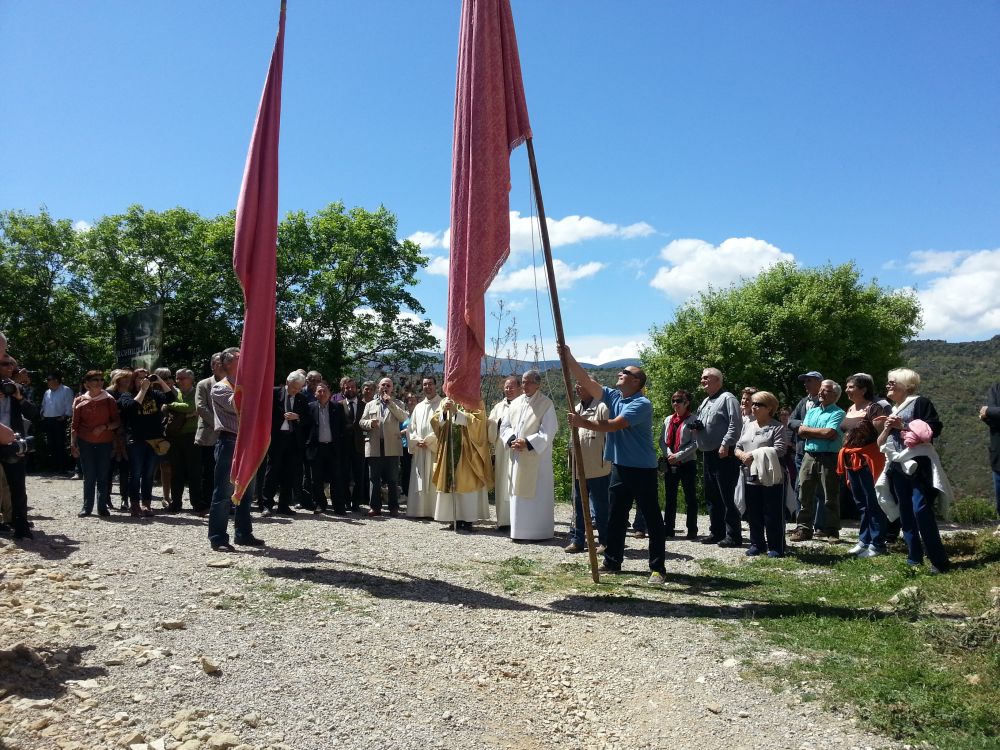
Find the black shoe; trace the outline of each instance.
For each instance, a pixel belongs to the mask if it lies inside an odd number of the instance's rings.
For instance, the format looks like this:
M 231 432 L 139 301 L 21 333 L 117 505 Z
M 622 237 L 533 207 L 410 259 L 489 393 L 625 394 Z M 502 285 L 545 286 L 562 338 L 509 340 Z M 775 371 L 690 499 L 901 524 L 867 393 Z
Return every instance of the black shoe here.
M 721 548 L 737 548 L 742 546 L 742 541 L 733 539 L 729 537 L 727 537 L 718 542 L 718 546 Z
M 689 531 L 686 535 L 686 539 L 691 540 L 696 540 L 698 537 L 698 532 L 696 531 Z
M 235 547 L 227 542 L 225 543 L 219 543 L 211 545 L 212 550 L 218 552 L 234 552 L 236 551 Z
M 98 511 L 98 515 L 102 517 L 109 517 L 111 514 L 109 510 L 105 509 L 106 510 L 100 510 Z
M 30 529 L 24 529 L 22 530 L 18 530 L 14 532 L 12 538 L 16 540 L 21 539 L 34 539 L 33 535 Z
M 616 566 L 608 564 L 607 562 L 603 562 L 598 568 L 598 572 L 604 573 L 613 574 L 622 572 L 620 566 Z
M 723 540 L 723 537 L 713 535 L 709 535 L 709 536 L 701 540 L 701 543 L 707 545 L 713 544 L 717 544 Z
M 293 516 L 297 515 L 296 511 L 291 508 L 287 506 L 283 507 L 279 506 L 276 511 L 274 511 L 276 515 L 287 516 Z
M 92 516 L 92 511 L 82 511 L 78 513 L 78 517 L 81 518 Z
M 265 542 L 262 540 L 251 535 L 251 536 L 244 538 L 239 538 L 235 539 L 235 544 L 241 546 L 249 546 L 258 547 L 265 546 Z

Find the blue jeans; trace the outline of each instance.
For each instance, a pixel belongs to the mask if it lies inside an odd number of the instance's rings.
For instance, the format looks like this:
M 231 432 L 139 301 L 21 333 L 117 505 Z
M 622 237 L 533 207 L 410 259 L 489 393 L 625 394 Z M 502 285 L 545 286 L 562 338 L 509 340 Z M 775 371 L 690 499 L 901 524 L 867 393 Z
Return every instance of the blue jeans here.
M 110 501 L 110 462 L 112 450 L 112 443 L 92 443 L 79 438 L 77 444 L 81 469 L 83 477 L 83 511 L 89 513 L 93 512 L 96 491 L 98 511 L 102 513 L 107 512 Z
M 929 459 L 922 457 L 916 459 L 918 466 L 917 471 L 912 475 L 907 475 L 900 464 L 896 462 L 890 463 L 889 470 L 890 487 L 899 507 L 902 530 L 908 549 L 908 560 L 914 563 L 922 563 L 925 551 L 930 562 L 940 570 L 948 566 L 948 559 L 943 546 L 934 513 L 934 502 L 937 492 L 928 480 L 930 470 Z
M 599 544 L 606 545 L 608 520 L 610 475 L 587 479 L 586 484 L 588 492 L 591 517 L 595 521 Z M 582 502 L 579 490 L 578 480 L 574 480 L 574 490 L 573 495 L 575 511 L 574 516 L 574 524 L 571 534 L 573 541 L 580 546 L 584 546 L 585 540 L 585 520 L 582 514 Z
M 158 461 L 158 457 L 152 447 L 144 440 L 139 440 L 128 444 L 127 451 L 130 466 L 129 475 L 129 501 L 134 513 L 138 508 L 140 500 L 144 506 L 151 506 L 153 477 Z
M 859 471 L 847 470 L 847 476 L 850 483 L 850 488 L 859 512 L 859 542 L 872 547 L 880 551 L 886 551 L 885 532 L 888 522 L 880 508 L 874 486 L 874 480 L 869 466 L 865 463 Z
M 995 490 L 996 502 L 996 511 L 999 518 L 1000 516 L 1000 471 L 993 471 L 994 486 Z
M 209 515 L 208 530 L 208 538 L 212 545 L 229 544 L 228 526 L 229 512 L 234 488 L 230 480 L 230 475 L 236 436 L 235 434 L 222 432 L 215 447 L 215 468 L 214 487 Z M 253 536 L 251 513 L 252 498 L 245 494 L 241 502 L 236 508 L 234 518 L 235 540 L 239 542 Z

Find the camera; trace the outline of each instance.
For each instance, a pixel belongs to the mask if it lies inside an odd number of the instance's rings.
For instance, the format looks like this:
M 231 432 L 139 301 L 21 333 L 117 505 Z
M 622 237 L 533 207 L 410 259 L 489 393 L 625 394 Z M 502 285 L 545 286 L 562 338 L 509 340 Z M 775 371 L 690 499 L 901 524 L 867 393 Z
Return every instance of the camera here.
M 15 439 L 13 443 L 5 446 L 0 446 L 0 459 L 5 463 L 15 463 L 21 460 L 28 454 L 35 450 L 35 436 L 26 436 L 22 437 L 19 433 L 15 433 Z
M 698 431 L 703 431 L 705 428 L 705 426 L 701 419 L 695 419 L 691 424 L 691 429 Z
M 0 393 L 8 397 L 12 397 L 19 391 L 19 385 L 10 379 L 5 378 L 0 380 Z
M 148 375 L 147 379 L 152 383 L 158 382 L 160 380 L 159 376 L 154 373 L 149 375 Z

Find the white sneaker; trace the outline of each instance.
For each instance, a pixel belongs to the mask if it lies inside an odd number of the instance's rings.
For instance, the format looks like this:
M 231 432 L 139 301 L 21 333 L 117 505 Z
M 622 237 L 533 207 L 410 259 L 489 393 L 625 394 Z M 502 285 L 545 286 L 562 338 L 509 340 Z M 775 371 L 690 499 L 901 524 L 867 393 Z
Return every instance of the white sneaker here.
M 664 575 L 654 570 L 650 576 L 647 583 L 652 586 L 662 586 L 666 584 L 666 579 Z
M 869 558 L 886 555 L 888 554 L 888 550 L 879 550 L 872 546 L 870 546 L 865 550 L 857 555 L 860 558 Z
M 849 551 L 849 554 L 861 556 L 865 556 L 862 553 L 866 552 L 869 548 L 869 546 L 859 541 L 859 542 L 852 547 Z

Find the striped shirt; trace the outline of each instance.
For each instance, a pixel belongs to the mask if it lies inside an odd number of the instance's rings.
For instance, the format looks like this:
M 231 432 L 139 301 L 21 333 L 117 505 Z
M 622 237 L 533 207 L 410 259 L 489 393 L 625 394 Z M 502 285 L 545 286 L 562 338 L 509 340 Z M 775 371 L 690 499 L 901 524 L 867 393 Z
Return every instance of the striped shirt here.
M 239 420 L 234 401 L 234 390 L 227 377 L 212 385 L 211 395 L 212 404 L 215 416 L 215 430 L 235 434 L 238 430 Z

